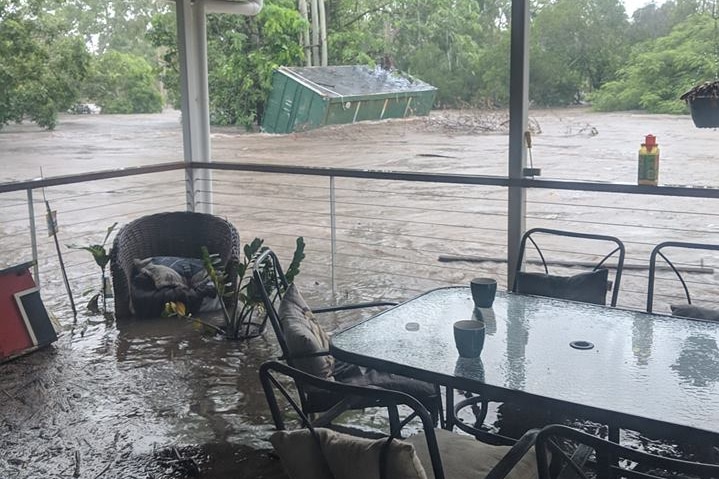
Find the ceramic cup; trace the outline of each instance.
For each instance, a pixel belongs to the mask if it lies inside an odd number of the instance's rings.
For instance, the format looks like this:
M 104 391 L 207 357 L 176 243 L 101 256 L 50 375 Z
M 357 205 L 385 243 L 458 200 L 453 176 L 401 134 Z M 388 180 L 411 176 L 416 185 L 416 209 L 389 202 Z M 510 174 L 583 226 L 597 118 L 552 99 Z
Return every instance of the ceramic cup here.
M 497 283 L 495 279 L 489 278 L 473 278 L 470 283 L 471 291 L 475 307 L 480 308 L 491 308 L 495 298 L 497 287 Z
M 470 358 L 475 358 L 479 356 L 483 348 L 485 336 L 485 326 L 484 322 L 475 320 L 463 320 L 453 323 L 455 343 L 460 356 Z

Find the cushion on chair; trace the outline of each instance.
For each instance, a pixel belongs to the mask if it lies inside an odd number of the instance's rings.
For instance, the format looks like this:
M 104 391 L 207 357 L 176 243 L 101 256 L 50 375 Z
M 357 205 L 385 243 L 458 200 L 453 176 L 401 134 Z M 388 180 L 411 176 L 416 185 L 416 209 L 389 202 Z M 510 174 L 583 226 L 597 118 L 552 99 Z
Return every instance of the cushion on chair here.
M 309 430 L 305 429 L 291 432 L 280 431 L 272 435 L 270 439 L 290 479 L 380 479 L 380 451 L 388 440 L 384 438 L 374 440 L 357 437 L 318 427 L 316 431 L 320 441 L 321 453 Z M 387 457 L 387 477 L 394 479 L 427 479 L 427 475 L 412 445 L 406 442 L 394 439 L 390 444 Z
M 291 358 L 291 364 L 304 372 L 326 379 L 333 379 L 334 359 L 330 354 L 310 357 L 310 355 L 320 353 L 329 353 L 329 337 L 316 320 L 310 309 L 307 305 L 294 282 L 289 287 L 285 293 L 279 307 L 278 313 L 282 329 Z
M 422 403 L 429 411 L 433 411 L 437 409 L 436 390 L 432 384 L 422 381 L 386 372 L 369 369 L 362 374 L 350 377 L 342 380 L 342 383 L 360 386 L 378 387 L 391 390 L 399 391 L 410 395 Z
M 270 441 L 281 461 L 284 469 L 290 479 L 334 479 L 326 461 L 308 429 L 303 429 L 291 432 L 285 431 L 278 431 L 270 436 Z M 323 429 L 317 427 L 316 431 L 321 438 L 325 434 Z
M 670 305 L 672 311 L 672 315 L 690 318 L 715 321 L 719 321 L 719 310 L 716 309 L 698 306 L 691 304 L 681 304 L 679 305 Z
M 487 474 L 512 448 L 508 446 L 495 446 L 477 441 L 474 437 L 456 434 L 442 429 L 435 429 L 445 476 L 447 479 L 458 478 L 484 478 Z M 514 468 L 507 478 L 514 479 L 537 478 L 536 455 L 532 447 Z M 424 434 L 420 433 L 407 438 L 405 442 L 412 444 L 429 478 L 434 479 L 429 452 Z
M 202 260 L 194 258 L 162 257 L 153 257 L 142 259 L 134 259 L 134 272 L 131 283 L 132 302 L 135 314 L 140 317 L 156 317 L 161 314 L 167 302 L 181 302 L 185 304 L 189 313 L 218 310 L 220 306 L 216 290 L 204 268 Z
M 134 267 L 138 274 L 146 276 L 152 281 L 155 288 L 160 289 L 166 287 L 170 288 L 185 287 L 186 283 L 182 276 L 172 268 L 165 265 L 153 263 L 153 258 L 141 259 L 134 259 Z
M 526 294 L 537 295 L 596 304 L 605 305 L 606 301 L 608 269 L 602 268 L 597 270 L 566 277 L 538 273 L 518 272 L 516 280 L 516 292 Z
M 365 387 L 378 387 L 403 392 L 412 396 L 422 403 L 431 413 L 438 413 L 440 399 L 434 386 L 430 383 L 394 374 L 370 369 L 363 371 L 358 367 L 354 367 L 354 374 L 347 374 L 340 376 L 334 375 L 334 380 L 347 384 Z M 307 412 L 322 412 L 333 406 L 340 400 L 341 396 L 325 390 L 318 390 L 309 386 L 305 388 L 307 395 Z M 375 403 L 373 399 L 368 399 L 365 407 L 369 407 Z M 360 403 L 353 404 L 353 408 L 363 407 Z

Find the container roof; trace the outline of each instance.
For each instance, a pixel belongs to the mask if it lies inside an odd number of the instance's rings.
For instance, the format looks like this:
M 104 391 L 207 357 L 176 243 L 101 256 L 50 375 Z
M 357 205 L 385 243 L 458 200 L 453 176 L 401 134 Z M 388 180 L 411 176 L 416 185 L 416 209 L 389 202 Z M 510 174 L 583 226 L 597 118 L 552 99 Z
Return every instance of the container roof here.
M 358 96 L 372 94 L 414 92 L 420 91 L 437 90 L 432 85 L 397 71 L 388 71 L 379 67 L 373 68 L 362 65 L 350 65 L 348 66 L 309 67 L 283 67 L 279 70 L 292 77 L 321 94 L 330 97 L 337 97 Z

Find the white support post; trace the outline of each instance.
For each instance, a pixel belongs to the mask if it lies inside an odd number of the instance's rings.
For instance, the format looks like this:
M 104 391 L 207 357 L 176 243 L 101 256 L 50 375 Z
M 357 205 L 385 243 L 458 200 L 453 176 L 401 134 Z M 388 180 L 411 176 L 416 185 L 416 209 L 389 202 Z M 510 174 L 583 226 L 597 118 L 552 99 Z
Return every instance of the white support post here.
M 182 94 L 182 117 L 184 156 L 185 162 L 211 163 L 211 155 L 209 117 L 209 101 L 207 71 L 207 50 L 204 2 L 185 0 L 176 0 L 177 10 L 178 42 L 180 61 L 180 82 Z M 186 172 L 186 182 L 187 210 L 212 213 L 212 170 L 206 169 L 191 171 L 189 168 Z
M 511 180 L 522 179 L 525 166 L 527 154 L 524 142 L 524 134 L 528 126 L 529 49 L 529 0 L 512 0 L 511 25 L 510 88 L 510 121 L 508 167 L 508 175 Z M 508 235 L 507 239 L 508 257 L 508 268 L 507 272 L 508 288 L 512 287 L 518 260 L 519 247 L 522 235 L 525 229 L 526 205 L 526 193 L 523 187 L 509 185 L 508 191 Z

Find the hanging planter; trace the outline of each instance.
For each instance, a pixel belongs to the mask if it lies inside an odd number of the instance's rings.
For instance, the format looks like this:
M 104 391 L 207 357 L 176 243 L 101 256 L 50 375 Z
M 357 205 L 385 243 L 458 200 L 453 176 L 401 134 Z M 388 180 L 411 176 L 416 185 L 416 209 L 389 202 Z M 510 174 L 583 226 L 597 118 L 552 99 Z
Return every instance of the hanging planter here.
M 701 128 L 715 128 L 719 127 L 719 79 L 711 82 L 705 82 L 692 88 L 679 98 L 686 101 L 690 108 L 692 119 L 696 127 Z

